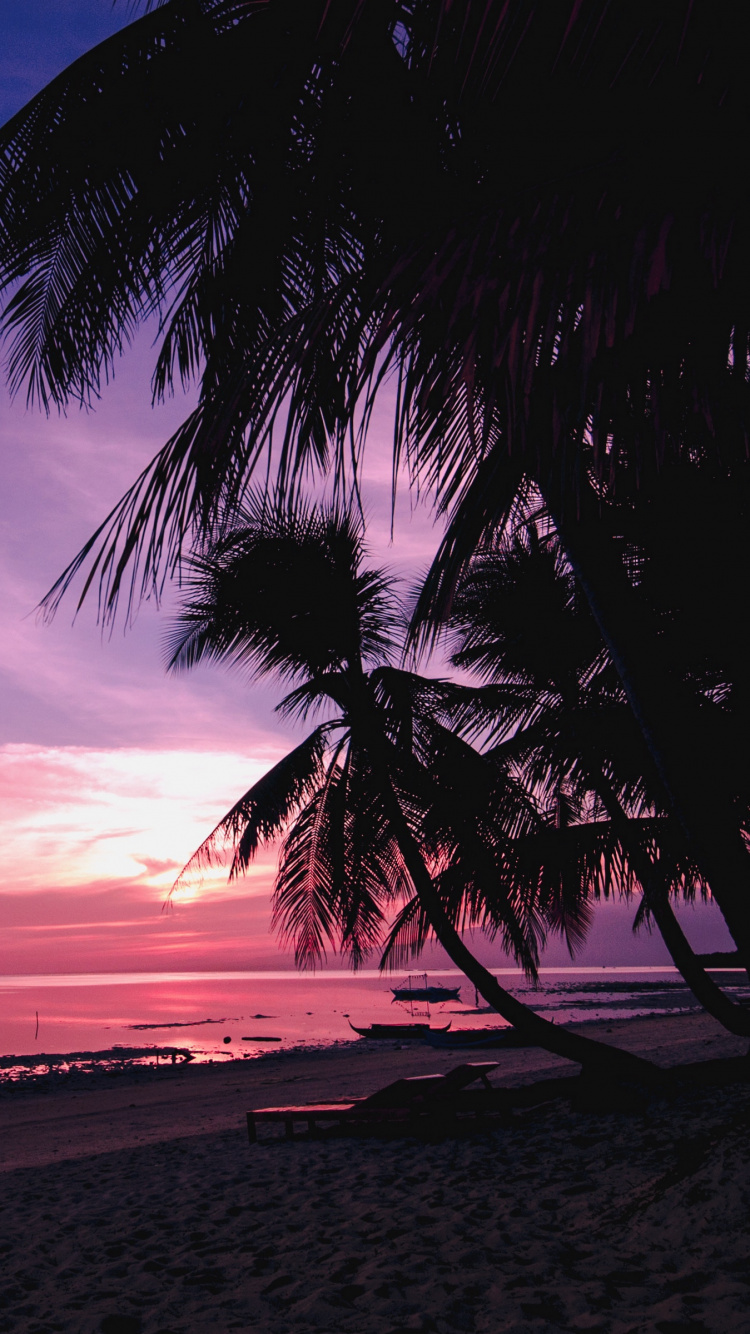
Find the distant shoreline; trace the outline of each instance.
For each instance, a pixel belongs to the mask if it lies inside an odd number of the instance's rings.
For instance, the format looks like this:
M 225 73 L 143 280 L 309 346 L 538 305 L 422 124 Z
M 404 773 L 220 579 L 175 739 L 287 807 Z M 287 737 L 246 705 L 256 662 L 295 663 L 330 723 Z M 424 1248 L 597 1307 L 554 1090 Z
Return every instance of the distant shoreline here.
M 291 969 L 185 971 L 53 973 L 0 975 L 0 988 L 17 988 L 57 986 L 120 985 L 177 981 L 230 981 L 297 980 L 309 984 L 319 981 L 334 981 L 382 980 L 386 985 L 402 973 L 384 974 L 377 969 L 362 969 L 356 972 L 350 970 L 320 969 L 313 973 Z M 604 964 L 560 967 L 542 966 L 538 969 L 540 976 L 597 976 L 603 974 L 670 974 L 681 976 L 674 964 L 642 965 Z M 714 971 L 744 971 L 735 961 L 735 954 L 718 952 L 699 957 L 704 966 Z M 513 967 L 491 967 L 487 970 L 494 976 L 525 978 L 523 970 Z M 466 977 L 459 969 L 426 969 L 427 977 Z
M 111 1090 L 195 1079 L 247 1078 L 246 1072 L 300 1062 L 322 1072 L 330 1061 L 337 1065 L 364 1060 L 366 1067 L 380 1068 L 392 1064 L 412 1063 L 421 1068 L 426 1064 L 438 1068 L 460 1063 L 467 1055 L 463 1049 L 436 1049 L 419 1040 L 373 1041 L 353 1038 L 327 1042 L 299 1043 L 285 1047 L 276 1046 L 255 1054 L 172 1064 L 167 1058 L 175 1048 L 143 1047 L 143 1063 L 127 1057 L 119 1068 L 103 1062 L 51 1073 L 30 1073 L 19 1078 L 0 1078 L 0 1100 L 13 1098 L 14 1094 L 47 1096 L 107 1089 Z M 669 1052 L 670 1038 L 669 1026 L 700 1026 L 706 1022 L 716 1030 L 713 1041 L 720 1045 L 722 1054 L 745 1054 L 746 1040 L 731 1037 L 697 1006 L 695 1010 L 583 1020 L 567 1025 L 572 1031 L 611 1040 L 635 1051 L 657 1045 Z M 513 1052 L 488 1048 L 475 1051 L 471 1059 L 497 1061 L 502 1071 L 543 1069 L 549 1062 L 569 1069 L 569 1064 L 538 1047 Z M 48 1055 L 63 1063 L 66 1058 L 62 1052 L 13 1057 L 19 1065 L 26 1061 L 40 1064 Z M 700 1059 L 708 1054 L 699 1050 L 689 1059 Z
M 508 1027 L 503 1019 L 482 1003 L 474 1005 L 474 988 L 462 981 L 463 1001 L 431 1010 L 394 1010 L 387 979 L 374 969 L 365 974 L 319 973 L 314 978 L 294 972 L 270 982 L 271 975 L 210 974 L 211 984 L 174 983 L 182 974 L 151 974 L 151 983 L 138 993 L 144 974 L 48 975 L 20 978 L 17 991 L 3 978 L 7 1000 L 0 1029 L 0 1086 L 13 1082 L 50 1085 L 81 1078 L 94 1062 L 96 1074 L 120 1078 L 134 1063 L 243 1065 L 280 1052 L 352 1049 L 361 1046 L 349 1024 L 429 1018 L 434 1026 L 451 1021 L 453 1028 Z M 536 991 L 516 969 L 503 981 L 533 1009 L 553 1022 L 596 1030 L 597 1025 L 630 1024 L 639 1017 L 696 1014 L 701 1009 L 675 968 L 667 965 L 633 969 L 624 965 L 546 970 Z M 744 973 L 728 968 L 716 976 L 736 998 L 750 1004 L 750 988 Z M 435 969 L 429 976 L 444 979 L 462 976 Z M 122 987 L 134 982 L 133 994 Z

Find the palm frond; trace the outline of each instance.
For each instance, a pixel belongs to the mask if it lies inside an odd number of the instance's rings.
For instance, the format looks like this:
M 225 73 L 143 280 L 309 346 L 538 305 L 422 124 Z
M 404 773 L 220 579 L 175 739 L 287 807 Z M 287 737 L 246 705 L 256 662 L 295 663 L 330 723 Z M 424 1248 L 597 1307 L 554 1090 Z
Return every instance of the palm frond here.
M 379 948 L 389 911 L 412 888 L 399 845 L 388 818 L 382 796 L 374 779 L 366 755 L 353 746 L 345 829 L 345 838 L 340 900 L 342 952 L 348 956 L 354 968 L 359 966 L 368 954 Z
M 313 967 L 325 957 L 326 946 L 340 950 L 356 968 L 380 942 L 385 922 L 385 907 L 401 894 L 407 882 L 401 857 L 364 757 L 356 755 L 350 746 L 343 766 L 335 756 L 322 785 L 295 821 L 284 842 L 274 893 L 272 924 L 282 941 L 293 945 L 298 966 Z
M 297 486 L 309 466 L 343 469 L 351 437 L 390 370 L 397 376 L 396 451 L 474 531 L 502 522 L 512 491 L 528 476 L 542 485 L 563 472 L 607 500 L 653 478 L 666 458 L 745 459 L 748 412 L 747 211 L 734 167 L 744 148 L 743 15 L 699 1 L 664 15 L 644 2 L 575 0 L 552 11 L 533 0 L 456 5 L 434 0 L 172 0 L 151 10 L 71 67 L 10 122 L 0 137 L 3 263 L 0 279 L 10 286 L 11 381 L 47 405 L 95 395 L 142 319 L 157 311 L 163 332 L 154 388 L 164 393 L 176 377 L 200 377 L 206 434 L 213 442 L 215 504 L 225 465 L 239 478 L 269 444 L 269 424 L 288 408 L 278 469 L 286 488 Z M 170 480 L 162 476 L 142 499 L 141 527 L 128 548 L 134 561 L 163 522 Z M 454 529 L 429 598 L 445 605 L 464 557 Z M 150 547 L 173 562 L 186 531 L 179 526 Z M 194 518 L 203 523 L 207 486 L 196 485 Z M 486 503 L 475 486 L 476 478 L 491 479 Z M 226 379 L 233 385 L 230 401 L 217 390 Z M 99 568 L 119 564 L 110 549 Z
M 302 967 L 314 967 L 325 955 L 325 941 L 335 950 L 340 934 L 340 924 L 337 910 L 339 883 L 337 874 L 340 864 L 337 848 L 340 836 L 339 821 L 335 821 L 335 795 L 342 778 L 336 756 L 329 766 L 325 779 L 292 825 L 282 847 L 272 902 L 272 929 L 278 933 L 282 943 L 293 943 L 296 965 Z
M 293 513 L 270 509 L 264 496 L 250 496 L 241 510 L 231 513 L 220 535 L 207 552 L 192 557 L 184 578 L 187 593 L 168 641 L 169 668 L 186 669 L 201 661 L 224 661 L 253 675 L 274 672 L 287 679 L 302 679 L 308 688 L 312 678 L 336 686 L 336 673 L 346 665 L 388 657 L 401 617 L 393 583 L 382 571 L 363 569 L 363 538 L 361 522 L 348 511 L 298 506 Z
M 320 781 L 330 726 L 323 723 L 309 737 L 274 766 L 248 790 L 221 820 L 188 861 L 169 892 L 169 899 L 182 888 L 196 871 L 213 865 L 222 859 L 224 849 L 230 845 L 235 849 L 229 877 L 236 876 L 246 869 L 262 843 L 273 841 L 280 835 L 293 817 L 296 810 Z
M 381 971 L 401 968 L 411 960 L 419 956 L 432 935 L 432 928 L 425 914 L 418 895 L 412 895 L 393 920 L 382 943 L 379 967 Z

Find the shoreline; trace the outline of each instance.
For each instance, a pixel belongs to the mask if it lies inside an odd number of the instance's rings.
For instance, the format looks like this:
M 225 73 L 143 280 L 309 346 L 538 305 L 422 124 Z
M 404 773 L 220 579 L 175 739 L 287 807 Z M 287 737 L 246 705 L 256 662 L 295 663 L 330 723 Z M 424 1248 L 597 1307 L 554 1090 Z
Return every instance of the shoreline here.
M 162 1334 L 414 1334 L 744 1334 L 750 1315 L 748 1209 L 750 1205 L 749 1086 L 688 1089 L 675 1101 L 656 1096 L 639 1112 L 574 1111 L 560 1102 L 516 1112 L 498 1127 L 434 1141 L 372 1138 L 270 1139 L 250 1147 L 243 1122 L 246 1108 L 370 1092 L 395 1077 L 451 1069 L 464 1053 L 364 1042 L 339 1049 L 268 1054 L 250 1061 L 159 1070 L 73 1088 L 21 1088 L 0 1099 L 2 1249 L 5 1274 L 0 1333 Z M 666 1064 L 745 1053 L 747 1042 L 727 1035 L 705 1014 L 602 1022 L 602 1037 Z M 536 1049 L 501 1051 L 492 1084 L 509 1087 L 578 1068 Z
M 499 1062 L 491 1080 L 497 1087 L 514 1087 L 577 1071 L 579 1067 L 539 1048 L 462 1050 L 435 1049 L 418 1042 L 368 1041 L 364 1039 L 339 1045 L 267 1051 L 251 1058 L 173 1066 L 162 1063 L 128 1067 L 121 1072 L 90 1071 L 0 1084 L 0 1172 L 42 1165 L 207 1133 L 227 1132 L 244 1125 L 244 1113 L 251 1108 L 365 1095 L 401 1076 L 444 1072 L 469 1059 Z M 710 1016 L 702 1013 L 592 1021 L 570 1027 L 639 1054 L 664 1067 L 711 1058 L 745 1056 L 748 1041 L 728 1034 Z
M 217 1068 L 279 1055 L 316 1054 L 337 1050 L 362 1050 L 365 1043 L 378 1050 L 390 1044 L 388 1039 L 371 1040 L 353 1038 L 347 1037 L 316 1041 L 290 1040 L 290 1046 L 275 1045 L 284 1041 L 275 1037 L 258 1039 L 270 1045 L 256 1052 L 217 1050 L 213 1056 L 202 1060 L 193 1056 L 190 1048 L 174 1045 L 145 1044 L 141 1047 L 118 1046 L 96 1051 L 16 1053 L 0 1054 L 0 1098 L 4 1089 L 10 1086 L 64 1086 L 64 1081 L 97 1075 L 121 1078 L 144 1068 L 136 1062 L 153 1058 L 165 1068 L 176 1062 L 183 1069 L 208 1065 Z M 698 1002 L 681 1008 L 606 1018 L 600 1016 L 564 1022 L 571 1031 L 592 1034 L 610 1032 L 640 1022 L 658 1022 L 699 1016 L 704 1013 Z M 409 1049 L 419 1048 L 419 1040 L 402 1038 L 392 1040 L 391 1045 L 409 1042 Z M 141 1026 L 165 1028 L 180 1027 L 193 1028 L 201 1025 L 165 1024 Z M 512 1024 L 497 1024 L 499 1032 L 512 1030 Z M 27 1070 L 25 1074 L 4 1074 L 17 1067 Z M 76 1063 L 66 1071 L 56 1067 L 72 1062 Z M 35 1071 L 34 1066 L 49 1065 L 48 1071 Z

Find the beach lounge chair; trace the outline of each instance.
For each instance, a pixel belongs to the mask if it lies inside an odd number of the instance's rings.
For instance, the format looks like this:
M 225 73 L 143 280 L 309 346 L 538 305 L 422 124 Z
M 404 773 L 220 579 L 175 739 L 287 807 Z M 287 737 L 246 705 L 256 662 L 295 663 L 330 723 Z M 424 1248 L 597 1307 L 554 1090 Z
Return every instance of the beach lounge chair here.
M 413 1128 L 417 1121 L 450 1121 L 464 1110 L 475 1116 L 482 1113 L 481 1097 L 492 1098 L 493 1091 L 487 1077 L 489 1071 L 497 1067 L 497 1062 L 464 1063 L 448 1073 L 402 1078 L 377 1091 L 369 1097 L 277 1108 L 265 1108 L 247 1111 L 247 1124 L 250 1143 L 257 1142 L 257 1127 L 260 1122 L 284 1123 L 286 1138 L 294 1138 L 294 1125 L 303 1122 L 312 1135 L 320 1125 L 333 1125 L 354 1129 L 376 1124 Z M 464 1105 L 462 1095 L 478 1079 L 485 1088 Z

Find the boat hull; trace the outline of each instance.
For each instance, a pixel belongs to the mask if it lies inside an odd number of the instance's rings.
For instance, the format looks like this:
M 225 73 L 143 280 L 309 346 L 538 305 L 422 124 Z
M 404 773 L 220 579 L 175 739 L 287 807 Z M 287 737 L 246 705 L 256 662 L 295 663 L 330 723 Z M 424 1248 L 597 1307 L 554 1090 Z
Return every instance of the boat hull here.
M 437 1048 L 460 1048 L 464 1049 L 495 1048 L 515 1049 L 534 1045 L 526 1040 L 513 1029 L 496 1029 L 455 1030 L 448 1032 L 433 1031 L 424 1035 L 427 1042 Z
M 349 1021 L 350 1026 L 358 1035 L 368 1038 L 383 1039 L 406 1038 L 422 1040 L 431 1034 L 446 1035 L 450 1027 L 450 1023 L 439 1028 L 430 1028 L 429 1024 L 416 1023 L 406 1024 L 373 1024 L 365 1028 L 361 1028 L 354 1025 Z
M 428 988 L 403 988 L 391 989 L 395 1000 L 404 1001 L 423 1001 L 436 1003 L 449 1000 L 460 1000 L 460 988 L 426 987 Z

